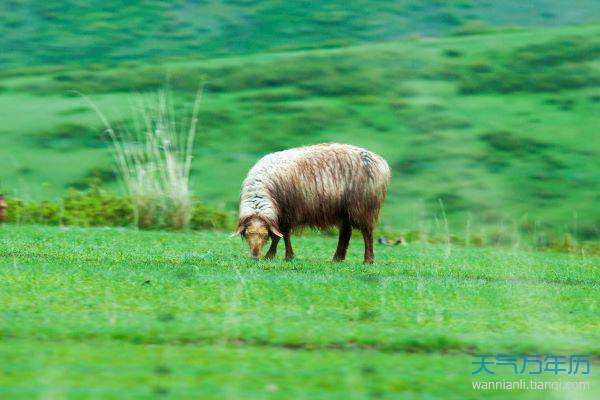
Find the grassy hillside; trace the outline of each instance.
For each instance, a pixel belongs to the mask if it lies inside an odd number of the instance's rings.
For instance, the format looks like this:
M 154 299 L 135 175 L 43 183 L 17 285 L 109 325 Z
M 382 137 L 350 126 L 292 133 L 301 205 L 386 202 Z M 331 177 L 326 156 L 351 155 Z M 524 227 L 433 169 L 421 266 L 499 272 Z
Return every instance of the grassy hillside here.
M 463 34 L 482 31 L 495 26 L 557 26 L 598 21 L 600 13 L 595 0 L 578 0 L 576 5 L 567 0 L 500 1 L 484 0 L 378 1 L 368 0 L 352 1 L 332 0 L 320 1 L 196 0 L 107 1 L 97 0 L 70 0 L 58 2 L 45 2 L 37 0 L 7 0 L 0 3 L 0 49 L 0 65 L 87 63 L 104 63 L 122 60 L 154 59 L 169 56 L 202 56 L 218 54 L 235 54 L 273 49 L 333 46 L 371 41 L 388 40 L 409 35 L 441 35 L 449 33 Z
M 360 264 L 361 239 L 351 243 L 348 263 L 336 264 L 329 261 L 335 247 L 334 238 L 294 237 L 297 253 L 296 261 L 253 262 L 247 258 L 245 244 L 220 233 L 179 234 L 111 229 L 72 229 L 2 226 L 0 235 L 0 397 L 29 397 L 142 398 L 164 395 L 179 398 L 217 397 L 248 398 L 476 398 L 547 398 L 548 392 L 495 391 L 482 394 L 471 390 L 473 353 L 590 354 L 595 361 L 600 354 L 598 321 L 600 260 L 595 257 L 422 245 L 403 247 L 376 247 L 377 265 L 367 267 Z M 558 376 L 591 381 L 592 391 L 583 392 L 581 398 L 597 398 L 597 374 L 586 377 Z M 498 365 L 493 379 L 521 379 Z M 553 374 L 541 374 L 536 380 L 557 380 Z
M 198 86 L 206 83 L 193 175 L 194 189 L 206 202 L 234 211 L 242 179 L 250 166 L 264 153 L 299 145 L 328 141 L 349 142 L 381 153 L 393 168 L 393 178 L 381 225 L 394 230 L 421 229 L 445 229 L 444 218 L 449 219 L 451 234 L 491 227 L 499 236 L 550 230 L 571 233 L 586 240 L 599 238 L 600 148 L 596 131 L 600 123 L 599 73 L 600 27 L 587 26 L 575 28 L 547 29 L 436 39 L 416 39 L 331 49 L 291 51 L 202 60 L 194 58 L 166 63 L 127 62 L 113 66 L 63 67 L 36 67 L 4 70 L 0 75 L 0 142 L 5 154 L 0 160 L 0 185 L 9 195 L 30 198 L 55 198 L 71 187 L 84 187 L 93 179 L 100 179 L 106 186 L 118 189 L 99 119 L 72 90 L 87 93 L 117 126 L 131 127 L 136 93 L 154 92 L 166 85 L 171 89 L 178 114 L 185 115 Z

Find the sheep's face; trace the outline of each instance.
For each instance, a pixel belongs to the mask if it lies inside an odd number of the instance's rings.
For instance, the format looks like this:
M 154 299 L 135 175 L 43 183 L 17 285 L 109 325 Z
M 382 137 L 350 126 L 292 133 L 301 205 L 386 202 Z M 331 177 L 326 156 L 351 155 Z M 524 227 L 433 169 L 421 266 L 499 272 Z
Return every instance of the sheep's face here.
M 248 244 L 251 257 L 257 259 L 260 257 L 262 249 L 268 240 L 270 232 L 273 234 L 281 237 L 281 233 L 275 228 L 269 225 L 263 218 L 253 217 L 239 223 L 235 234 L 241 234 L 244 239 Z
M 268 227 L 262 220 L 251 220 L 249 224 L 245 229 L 243 233 L 244 238 L 248 244 L 250 251 L 250 255 L 255 259 L 259 259 L 262 249 L 266 243 L 269 236 L 269 232 Z

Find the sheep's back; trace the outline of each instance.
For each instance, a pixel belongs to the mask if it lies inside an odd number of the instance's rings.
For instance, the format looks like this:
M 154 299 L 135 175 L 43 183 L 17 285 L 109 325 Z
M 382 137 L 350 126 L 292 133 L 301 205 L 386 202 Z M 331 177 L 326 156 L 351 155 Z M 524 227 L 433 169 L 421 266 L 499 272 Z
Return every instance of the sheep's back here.
M 287 150 L 267 156 L 262 168 L 269 171 L 265 183 L 277 209 L 280 218 L 292 225 L 308 225 L 318 227 L 326 227 L 337 224 L 341 218 L 349 218 L 357 223 L 369 221 L 376 218 L 385 196 L 390 172 L 388 165 L 381 157 L 367 150 L 353 146 L 338 144 L 325 144 Z

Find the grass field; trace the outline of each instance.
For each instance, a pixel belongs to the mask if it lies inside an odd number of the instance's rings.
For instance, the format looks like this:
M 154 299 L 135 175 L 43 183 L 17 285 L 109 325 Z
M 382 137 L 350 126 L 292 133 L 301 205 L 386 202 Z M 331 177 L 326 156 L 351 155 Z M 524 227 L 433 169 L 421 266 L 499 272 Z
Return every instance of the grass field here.
M 0 188 L 10 196 L 31 199 L 52 199 L 64 194 L 71 187 L 83 187 L 96 177 L 108 188 L 119 190 L 99 119 L 72 90 L 87 93 L 117 126 L 131 126 L 135 93 L 151 93 L 168 84 L 172 89 L 176 109 L 184 115 L 199 84 L 206 84 L 192 174 L 193 190 L 207 203 L 233 212 L 236 208 L 240 185 L 247 170 L 266 152 L 331 140 L 364 146 L 385 156 L 394 171 L 381 225 L 392 230 L 431 230 L 446 216 L 453 232 L 502 230 L 504 236 L 539 231 L 567 232 L 581 240 L 596 240 L 600 234 L 597 203 L 600 187 L 597 131 L 600 101 L 598 97 L 600 38 L 598 25 L 499 32 L 473 36 L 406 40 L 339 48 L 262 53 L 211 59 L 194 58 L 158 63 L 138 61 L 111 65 L 28 68 L 0 73 L 0 144 L 6 152 L 0 160 Z
M 212 398 L 241 399 L 445 399 L 511 398 L 600 399 L 600 207 L 600 8 L 595 0 L 310 0 L 63 0 L 6 0 L 0 4 L 0 190 L 10 205 L 0 229 L 0 399 Z M 331 141 L 354 144 L 375 151 L 387 160 L 393 173 L 375 236 L 406 239 L 408 246 L 375 245 L 375 265 L 362 265 L 362 239 L 355 233 L 346 263 L 331 263 L 337 237 L 309 232 L 293 238 L 296 260 L 283 263 L 283 243 L 277 260 L 252 262 L 245 244 L 223 232 L 190 229 L 226 229 L 235 223 L 241 183 L 249 169 L 265 154 L 293 147 Z M 134 149 L 144 147 L 123 132 L 140 131 L 140 119 L 152 128 L 151 118 L 138 118 L 164 89 L 173 103 L 166 127 L 187 126 L 198 88 L 203 93 L 193 151 L 189 192 L 191 224 L 180 232 L 167 231 L 174 202 L 161 200 L 154 219 L 141 218 L 116 169 L 106 128 L 83 94 L 105 114 L 124 145 Z M 477 353 L 495 355 L 590 355 L 593 366 L 591 375 L 515 374 L 508 365 L 494 365 L 495 375 L 472 375 Z M 588 382 L 592 387 L 585 391 L 474 390 L 473 382 L 533 379 L 548 382 Z M 176 142 L 161 140 L 147 152 L 179 155 Z M 156 171 L 139 156 L 141 171 Z M 159 185 L 144 198 L 156 199 Z
M 0 397 L 39 398 L 197 398 L 204 396 L 227 398 L 441 398 L 566 398 L 574 393 L 500 391 L 476 392 L 471 388 L 473 353 L 590 354 L 596 365 L 600 353 L 599 298 L 600 258 L 569 255 L 448 246 L 412 245 L 405 247 L 376 246 L 376 265 L 361 265 L 361 240 L 352 240 L 347 263 L 330 263 L 336 239 L 309 235 L 293 239 L 298 259 L 291 261 L 253 262 L 247 258 L 245 244 L 222 233 L 188 233 L 145 232 L 123 229 L 54 228 L 31 226 L 1 226 L 0 233 Z M 598 398 L 598 374 L 591 373 L 592 390 L 579 394 L 584 398 Z M 493 379 L 516 378 L 499 370 Z M 543 375 L 541 379 L 557 379 L 552 375 Z
M 282 2 L 271 0 L 134 0 L 127 1 L 69 0 L 58 2 L 45 2 L 34 0 L 7 0 L 0 3 L 0 47 L 4 50 L 0 56 L 0 66 L 109 63 L 127 60 L 155 60 L 163 57 L 221 55 L 289 49 L 329 47 L 358 43 L 396 39 L 412 35 L 437 35 L 483 32 L 500 27 L 559 26 L 597 21 L 600 13 L 594 0 L 578 0 L 575 8 L 567 0 L 530 0 L 525 4 L 518 0 L 491 1 L 487 0 L 398 0 L 390 1 L 356 0 L 350 3 L 340 0 Z

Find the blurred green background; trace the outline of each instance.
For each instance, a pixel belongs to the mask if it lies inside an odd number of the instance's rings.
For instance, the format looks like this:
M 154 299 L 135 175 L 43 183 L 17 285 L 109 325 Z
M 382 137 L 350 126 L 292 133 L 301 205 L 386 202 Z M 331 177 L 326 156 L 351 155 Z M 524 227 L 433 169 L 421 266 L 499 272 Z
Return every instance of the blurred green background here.
M 600 140 L 597 135 L 600 124 L 600 8 L 597 1 L 366 1 L 124 1 L 74 0 L 59 2 L 11 0 L 0 3 L 0 187 L 9 196 L 27 199 L 56 199 L 72 188 L 85 189 L 93 180 L 112 190 L 120 191 L 109 148 L 98 117 L 75 91 L 88 95 L 116 126 L 131 127 L 134 98 L 168 87 L 182 120 L 188 115 L 197 87 L 205 85 L 192 177 L 194 191 L 208 204 L 234 212 L 243 175 L 261 155 L 286 148 L 326 141 L 337 141 L 364 146 L 385 156 L 393 170 L 393 178 L 380 225 L 389 230 L 423 229 L 442 224 L 446 216 L 453 232 L 501 227 L 520 234 L 538 231 L 567 232 L 581 240 L 597 240 L 600 235 Z

